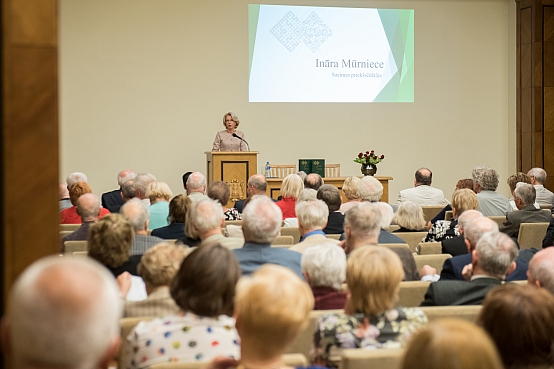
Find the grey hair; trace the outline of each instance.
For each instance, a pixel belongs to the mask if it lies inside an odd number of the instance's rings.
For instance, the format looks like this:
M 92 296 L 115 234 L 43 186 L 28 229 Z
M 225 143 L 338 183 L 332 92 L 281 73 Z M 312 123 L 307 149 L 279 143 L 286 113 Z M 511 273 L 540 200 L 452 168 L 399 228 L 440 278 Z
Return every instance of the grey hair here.
M 470 243 L 474 248 L 477 243 L 484 233 L 491 232 L 498 232 L 499 230 L 498 224 L 489 218 L 485 217 L 478 217 L 468 224 L 463 225 L 463 234 L 465 239 L 469 240 Z
M 514 196 L 518 198 L 526 205 L 530 205 L 534 203 L 536 198 L 536 190 L 533 185 L 524 183 L 522 184 L 518 183 L 515 190 L 514 191 Z
M 376 202 L 372 204 L 379 210 L 381 217 L 380 227 L 384 230 L 388 230 L 394 216 L 394 212 L 392 208 L 388 203 L 382 202 Z
M 264 176 L 257 174 L 255 174 L 250 177 L 248 181 L 248 186 L 250 186 L 254 187 L 257 191 L 265 193 L 267 188 L 267 181 Z
M 271 243 L 279 234 L 282 221 L 282 211 L 270 198 L 264 195 L 254 195 L 249 203 L 244 209 L 242 215 L 242 227 L 244 236 L 246 241 L 258 243 Z
M 149 220 L 149 211 L 147 205 L 137 198 L 133 198 L 127 202 L 121 207 L 120 212 L 131 224 L 135 231 L 141 231 L 145 229 L 147 221 Z
M 321 200 L 314 199 L 316 200 L 312 200 L 297 202 L 296 207 L 296 214 L 299 223 L 304 229 L 309 230 L 320 230 L 324 228 L 328 220 L 329 212 L 327 205 Z
M 393 220 L 396 224 L 407 229 L 412 230 L 423 230 L 426 224 L 422 207 L 418 204 L 414 202 L 410 201 L 404 201 L 400 203 L 396 212 L 394 215 Z
M 117 285 L 111 273 L 98 263 L 87 258 L 49 256 L 36 261 L 23 272 L 11 289 L 8 312 L 6 319 L 10 325 L 10 340 L 13 353 L 17 361 L 35 364 L 42 367 L 61 367 L 87 369 L 95 367 L 113 342 L 119 337 L 119 322 L 123 308 Z M 44 288 L 45 283 L 49 284 L 51 288 Z
M 463 212 L 458 218 L 458 226 L 465 231 L 466 227 L 476 219 L 484 216 L 483 215 L 482 213 L 476 210 L 471 209 Z
M 149 184 L 157 180 L 156 177 L 149 173 L 138 173 L 134 179 L 133 182 L 134 187 L 136 191 L 140 191 L 141 195 L 145 198 L 146 198 L 146 194 L 148 187 Z
M 547 178 L 547 174 L 545 170 L 541 168 L 536 167 L 529 170 L 527 174 L 529 176 L 535 177 L 535 181 L 541 184 L 544 184 Z
M 549 291 L 554 296 L 554 259 L 545 257 L 539 261 L 535 261 L 529 264 L 529 272 L 532 277 L 536 280 L 540 281 L 542 287 Z
M 383 185 L 376 179 L 372 176 L 366 176 L 359 182 L 358 190 L 360 197 L 363 201 L 376 202 L 380 201 L 383 193 Z
M 200 233 L 208 232 L 209 231 L 220 228 L 224 217 L 223 207 L 217 200 L 209 199 L 203 199 L 193 204 L 191 209 L 192 213 L 191 216 L 192 226 Z
M 187 187 L 189 191 L 200 190 L 202 190 L 206 184 L 206 179 L 204 175 L 202 173 L 198 172 L 193 172 L 189 177 L 187 181 Z
M 471 174 L 473 181 L 480 186 L 482 190 L 487 191 L 496 191 L 499 181 L 498 177 L 498 173 L 493 169 L 488 167 L 476 167 L 472 170 Z
M 351 233 L 355 238 L 378 237 L 380 233 L 381 225 L 381 214 L 378 208 L 373 203 L 363 202 L 348 210 L 345 214 L 344 225 L 350 227 Z
M 121 187 L 124 183 L 128 181 L 136 178 L 137 174 L 133 171 L 123 171 L 119 173 L 118 172 L 117 182 L 118 180 L 118 185 Z M 122 174 L 121 173 L 127 173 L 127 174 L 123 176 L 119 176 Z
M 88 183 L 88 180 L 87 175 L 81 172 L 73 172 L 66 178 L 66 182 L 69 189 L 72 185 L 76 183 L 83 182 Z
M 77 200 L 77 212 L 82 219 L 86 220 L 94 218 L 97 219 L 100 212 L 100 202 L 99 197 L 91 193 L 87 193 L 80 196 Z M 84 206 L 83 202 L 84 203 L 88 197 L 95 201 L 89 206 Z
M 325 242 L 321 244 L 312 246 L 305 250 L 302 256 L 301 263 L 302 271 L 309 275 L 310 285 L 314 287 L 321 286 L 331 287 L 336 290 L 340 290 L 342 284 L 345 280 L 346 276 L 346 256 L 344 250 L 336 244 L 329 242 Z
M 317 192 L 315 189 L 309 188 L 304 188 L 300 193 L 300 194 L 296 201 L 298 205 L 298 203 L 304 201 L 316 200 L 317 198 Z
M 487 232 L 478 240 L 476 247 L 476 251 L 478 255 L 478 264 L 481 269 L 491 275 L 501 279 L 504 279 L 513 261 L 514 262 L 518 255 L 518 250 L 516 244 L 510 237 L 503 233 L 499 232 Z

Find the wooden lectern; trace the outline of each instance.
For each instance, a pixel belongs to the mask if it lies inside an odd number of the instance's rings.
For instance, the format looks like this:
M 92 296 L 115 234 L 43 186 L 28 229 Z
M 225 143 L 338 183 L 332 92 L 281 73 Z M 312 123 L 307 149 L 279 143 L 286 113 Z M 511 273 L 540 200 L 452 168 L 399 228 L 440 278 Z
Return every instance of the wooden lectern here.
M 222 181 L 228 183 L 230 190 L 230 198 L 228 206 L 233 207 L 235 201 L 246 198 L 246 189 L 249 177 L 254 174 L 257 174 L 257 156 L 259 152 L 255 151 L 231 152 L 206 152 L 207 177 L 208 185 L 215 181 Z

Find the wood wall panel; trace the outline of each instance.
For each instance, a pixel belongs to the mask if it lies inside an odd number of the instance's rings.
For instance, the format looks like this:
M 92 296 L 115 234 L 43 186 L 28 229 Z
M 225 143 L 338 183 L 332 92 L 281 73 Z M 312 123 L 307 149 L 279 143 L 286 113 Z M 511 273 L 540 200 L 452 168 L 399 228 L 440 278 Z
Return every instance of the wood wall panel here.
M 554 7 L 549 4 L 551 6 L 543 6 L 543 36 L 544 40 L 543 47 L 543 68 L 544 72 L 543 87 L 544 96 L 543 111 L 543 145 L 544 169 L 550 174 L 547 178 L 545 186 L 551 190 L 554 190 Z

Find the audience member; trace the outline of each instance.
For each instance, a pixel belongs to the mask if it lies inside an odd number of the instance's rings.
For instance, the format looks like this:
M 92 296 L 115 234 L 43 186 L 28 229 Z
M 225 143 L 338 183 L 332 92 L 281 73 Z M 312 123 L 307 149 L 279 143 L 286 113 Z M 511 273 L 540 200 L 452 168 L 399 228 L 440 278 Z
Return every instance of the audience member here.
M 65 209 L 60 212 L 60 224 L 81 224 L 82 221 L 80 216 L 77 212 L 77 199 L 84 194 L 93 192 L 86 182 L 78 182 L 71 185 L 69 189 L 70 200 L 73 205 L 69 208 Z M 110 214 L 109 210 L 101 207 L 99 217 L 101 217 Z
M 149 217 L 149 229 L 151 230 L 163 227 L 169 225 L 169 202 L 173 194 L 168 186 L 165 182 L 156 181 L 149 183 L 146 194 L 149 199 L 151 205 L 148 208 L 150 216 Z
M 139 323 L 129 336 L 130 352 L 126 368 L 147 368 L 154 364 L 166 362 L 202 362 L 220 355 L 237 359 L 239 355 L 239 344 L 234 319 L 229 317 L 233 312 L 233 300 L 235 296 L 235 287 L 240 275 L 240 267 L 230 251 L 218 244 L 214 244 L 195 249 L 183 261 L 176 275 L 170 283 L 170 295 L 181 309 L 181 313 Z
M 81 172 L 72 172 L 66 179 L 67 186 L 68 190 L 69 190 L 72 185 L 81 182 L 88 183 L 88 180 L 87 175 Z
M 182 177 L 183 188 L 185 189 L 186 193 L 187 197 L 188 195 L 187 186 L 186 186 L 188 179 L 193 172 L 186 172 Z
M 122 187 L 125 182 L 132 179 L 136 178 L 136 173 L 131 170 L 124 170 L 119 172 L 117 177 L 117 181 L 119 188 L 115 190 L 107 192 L 102 194 L 101 198 L 103 207 L 108 209 L 112 213 L 118 213 L 120 208 L 125 202 L 122 195 Z
M 549 247 L 538 252 L 533 256 L 529 263 L 529 267 L 527 272 L 528 280 L 528 284 L 534 287 L 545 289 L 553 295 L 554 295 L 554 247 Z
M 499 181 L 497 172 L 493 169 L 488 167 L 475 167 L 472 171 L 472 176 L 474 188 L 473 189 L 477 196 L 479 204 L 478 210 L 485 216 L 505 216 L 506 213 L 512 211 L 512 209 L 507 198 L 503 195 L 495 192 L 498 186 Z
M 296 173 L 302 180 L 303 182 L 306 179 L 307 175 L 304 171 L 299 171 Z
M 447 211 L 452 211 L 452 208 L 450 204 L 448 204 L 430 221 L 428 223 L 427 229 L 428 229 L 439 220 L 445 220 Z M 456 184 L 455 189 L 454 191 L 465 188 L 469 189 L 473 191 L 473 180 L 471 179 L 460 179 Z
M 121 214 L 111 214 L 99 220 L 90 230 L 88 241 L 88 256 L 96 260 L 110 270 L 111 273 L 116 277 L 124 272 L 128 272 L 133 275 L 137 275 L 137 266 L 140 260 L 141 255 L 131 255 L 131 248 L 134 236 L 132 225 Z
M 307 175 L 303 181 L 304 183 L 304 188 L 311 188 L 317 191 L 318 191 L 320 187 L 324 184 L 324 182 L 322 178 L 319 174 L 315 173 L 311 173 Z
M 512 174 L 509 178 L 508 176 L 507 182 L 508 186 L 509 186 L 512 197 L 509 201 L 513 211 L 514 211 L 518 210 L 514 200 L 514 192 L 516 188 L 518 183 L 526 183 L 531 184 L 531 180 L 527 174 L 520 172 L 516 172 L 518 173 Z M 540 207 L 539 205 L 535 203 L 537 208 L 541 208 Z
M 513 284 L 505 284 L 491 290 L 485 299 L 478 320 L 478 325 L 482 326 L 495 343 L 501 358 L 506 369 L 533 368 L 550 368 L 554 366 L 554 297 L 548 291 L 529 289 L 524 286 Z
M 179 313 L 180 309 L 171 297 L 169 290 L 169 284 L 176 274 L 183 260 L 189 253 L 190 249 L 165 242 L 163 242 L 146 251 L 137 267 L 138 276 L 142 278 L 148 295 L 147 299 L 139 301 L 125 301 L 124 310 L 124 317 L 157 317 L 169 315 L 175 315 Z M 122 295 L 126 296 L 131 286 L 131 278 L 129 273 L 123 273 L 116 278 L 122 291 Z
M 344 314 L 329 314 L 318 317 L 314 334 L 314 347 L 312 360 L 315 364 L 330 368 L 337 368 L 337 363 L 331 358 L 331 351 L 335 348 L 362 348 L 366 349 L 397 348 L 403 345 L 410 335 L 427 323 L 427 318 L 423 312 L 416 308 L 410 308 L 394 307 L 404 275 L 401 261 L 395 253 L 384 247 L 362 247 L 354 251 L 347 261 L 346 278 L 348 293 Z M 347 211 L 347 216 L 353 211 L 357 207 Z
M 488 335 L 480 328 L 473 324 L 463 320 L 455 319 L 442 319 L 432 322 L 421 329 L 413 336 L 408 345 L 402 360 L 401 369 L 475 369 L 479 368 L 496 369 L 504 369 L 503 365 L 495 346 Z
M 377 179 L 372 176 L 364 176 L 361 180 L 358 187 L 358 192 L 360 197 L 362 201 L 371 202 L 379 202 L 383 194 L 383 186 Z
M 344 195 L 348 201 L 342 204 L 339 211 L 343 214 L 348 210 L 354 206 L 358 205 L 361 200 L 359 193 L 359 186 L 361 179 L 357 177 L 347 177 L 344 182 L 342 187 L 342 191 Z
M 210 184 L 207 191 L 207 196 L 211 199 L 215 200 L 219 202 L 223 208 L 224 220 L 241 220 L 241 214 L 234 208 L 228 208 L 227 204 L 229 201 L 230 195 L 230 191 L 229 187 L 225 182 L 221 181 L 215 181 Z
M 100 203 L 98 197 L 91 193 L 86 193 L 79 197 L 77 201 L 77 212 L 81 218 L 81 226 L 75 231 L 61 239 L 61 251 L 64 252 L 63 244 L 67 241 L 87 241 L 91 225 L 97 221 L 98 221 L 100 212 Z
M 305 250 L 301 262 L 302 271 L 306 281 L 309 284 L 314 296 L 314 310 L 323 310 L 344 309 L 346 300 L 346 291 L 342 291 L 342 284 L 345 280 L 346 276 L 346 256 L 344 250 L 334 243 L 322 241 L 324 242 L 314 245 Z
M 357 248 L 370 245 L 376 246 L 378 242 L 378 238 L 381 230 L 381 214 L 378 209 L 374 204 L 364 202 L 359 205 L 349 210 L 345 215 L 345 239 L 342 245 L 348 255 Z M 405 280 L 419 280 L 419 276 L 413 255 L 409 249 L 392 247 L 390 249 L 399 256 L 403 266 Z
M 188 196 L 193 202 L 208 198 L 205 194 L 207 188 L 206 179 L 202 173 L 198 172 L 193 172 L 189 177 L 187 181 L 186 188 Z
M 414 187 L 400 191 L 397 202 L 397 206 L 404 201 L 411 201 L 422 206 L 444 206 L 448 204 L 448 200 L 445 199 L 443 191 L 437 188 L 431 187 L 432 179 L 432 172 L 427 168 L 420 168 L 415 172 Z
M 465 210 L 458 218 L 458 222 L 459 236 L 447 239 L 441 240 L 442 252 L 444 254 L 449 254 L 453 256 L 464 255 L 469 253 L 469 247 L 466 243 L 464 236 L 464 229 L 476 219 L 484 216 L 479 211 L 475 210 Z
M 63 184 L 59 184 L 59 210 L 61 211 L 68 208 L 72 206 L 69 195 L 69 191 L 66 184 L 62 183 Z
M 488 291 L 495 286 L 500 285 L 505 278 L 516 266 L 515 262 L 518 252 L 517 248 L 513 240 L 504 234 L 499 232 L 490 232 L 483 234 L 477 243 L 475 250 L 472 253 L 472 271 L 467 275 L 470 276 L 469 282 L 453 280 L 441 280 L 431 283 L 423 301 L 421 306 L 443 306 L 466 305 L 480 305 Z
M 296 218 L 295 207 L 297 199 L 304 187 L 303 183 L 299 176 L 295 174 L 291 174 L 286 176 L 283 180 L 281 190 L 282 199 L 275 204 L 281 209 L 282 215 L 282 219 L 291 218 Z
M 247 196 L 260 195 L 265 195 L 267 190 L 267 181 L 264 175 L 258 174 L 254 174 L 248 180 L 246 192 Z M 245 200 L 239 200 L 235 202 L 235 209 L 240 213 L 242 213 L 244 206 Z
M 83 368 L 107 368 L 117 352 L 119 346 L 121 307 L 122 303 L 113 277 L 103 268 L 91 260 L 80 258 L 50 256 L 35 262 L 22 273 L 12 287 L 7 310 L 1 326 L 2 336 L 3 355 L 12 368 L 50 368 L 54 369 Z
M 135 194 L 137 198 L 144 202 L 145 206 L 150 206 L 151 204 L 147 194 L 148 187 L 150 183 L 157 181 L 156 177 L 149 173 L 138 173 L 133 180 L 133 185 L 135 190 Z
M 201 240 L 200 247 L 213 243 L 217 243 L 231 250 L 241 248 L 244 243 L 244 238 L 224 237 L 222 233 L 222 228 L 225 224 L 224 214 L 220 203 L 211 199 L 205 199 L 193 203 L 191 217 L 192 225 Z
M 425 231 L 425 224 L 426 224 L 422 207 L 418 204 L 409 200 L 400 203 L 392 221 L 401 227 L 397 230 L 393 231 L 393 233 L 398 232 L 418 232 Z
M 548 227 L 544 238 L 542 242 L 542 247 L 544 248 L 552 246 L 554 246 L 554 216 L 550 221 L 550 223 Z
M 281 225 L 282 213 L 278 206 L 270 199 L 266 196 L 255 195 L 244 209 L 242 227 L 245 240 L 245 244 L 242 248 L 233 250 L 240 264 L 243 275 L 249 275 L 256 271 L 260 266 L 267 263 L 281 265 L 289 268 L 302 278 L 303 278 L 300 265 L 301 259 L 300 253 L 283 248 L 272 248 L 271 244 L 279 234 Z M 300 178 L 294 174 L 298 179 Z
M 544 187 L 544 183 L 546 182 L 547 174 L 545 170 L 541 168 L 533 168 L 527 173 L 530 178 L 532 184 L 536 190 L 536 202 L 539 204 L 547 204 L 552 205 L 554 202 L 554 193 L 550 191 Z
M 339 211 L 342 202 L 341 197 L 339 190 L 335 186 L 327 184 L 320 187 L 317 193 L 317 198 L 325 202 L 329 210 L 329 214 L 327 224 L 323 231 L 326 234 L 339 234 L 343 233 L 344 215 Z
M 192 201 L 185 195 L 180 194 L 174 197 L 169 204 L 169 217 L 168 215 L 169 225 L 152 230 L 151 236 L 158 237 L 164 239 L 181 239 L 185 237 L 185 232 L 184 232 L 186 216 L 191 207 Z
M 121 208 L 120 212 L 131 224 L 134 230 L 134 236 L 131 249 L 131 255 L 142 255 L 149 248 L 163 241 L 161 238 L 148 235 L 149 213 L 146 203 L 137 198 L 127 201 Z
M 301 242 L 292 246 L 289 250 L 295 251 L 300 253 L 304 253 L 310 247 L 326 242 L 338 244 L 338 241 L 331 239 L 327 239 L 323 230 L 326 226 L 329 212 L 327 205 L 321 200 L 314 199 L 306 201 L 298 202 L 296 206 L 296 214 L 298 218 L 298 227 L 301 238 Z
M 382 244 L 399 243 L 403 244 L 406 242 L 404 240 L 393 234 L 388 232 L 391 223 L 394 216 L 393 209 L 389 204 L 382 202 L 377 202 L 372 204 L 376 207 L 380 214 L 380 228 L 381 228 L 378 240 L 378 244 Z
M 507 213 L 506 218 L 500 230 L 502 232 L 513 238 L 517 239 L 521 223 L 535 223 L 544 222 L 548 223 L 553 219 L 549 211 L 544 211 L 540 208 L 538 209 L 534 206 L 536 195 L 536 189 L 530 184 L 522 184 L 517 186 L 514 192 L 514 200 L 518 210 Z
M 122 198 L 124 203 L 136 197 L 136 192 L 134 184 L 134 179 L 130 179 L 125 182 L 122 186 L 121 195 Z
M 304 201 L 317 200 L 317 191 L 311 188 L 304 188 L 300 193 L 300 194 L 297 199 L 297 204 L 300 202 Z

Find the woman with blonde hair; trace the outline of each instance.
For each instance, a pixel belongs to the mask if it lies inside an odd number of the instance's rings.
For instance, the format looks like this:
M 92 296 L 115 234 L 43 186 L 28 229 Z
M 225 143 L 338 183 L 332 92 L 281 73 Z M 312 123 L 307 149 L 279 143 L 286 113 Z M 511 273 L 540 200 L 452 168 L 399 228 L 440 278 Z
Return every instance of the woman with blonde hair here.
M 239 119 L 233 112 L 227 112 L 223 117 L 223 125 L 226 129 L 217 133 L 213 143 L 212 151 L 248 151 L 248 147 L 244 138 L 244 133 L 237 130 L 240 123 Z
M 146 193 L 146 195 L 150 200 L 150 205 L 148 209 L 150 214 L 148 229 L 151 230 L 167 226 L 169 222 L 168 218 L 169 214 L 169 203 L 170 199 L 173 195 L 168 185 L 165 182 L 157 181 L 149 183 Z
M 283 219 L 290 218 L 296 218 L 296 214 L 295 210 L 296 202 L 301 192 L 304 188 L 304 184 L 301 178 L 296 174 L 288 174 L 283 180 L 281 189 L 281 193 L 282 199 L 275 204 L 281 209 L 283 215 Z
M 358 205 L 362 201 L 358 190 L 361 179 L 357 177 L 347 177 L 344 182 L 342 187 L 342 191 L 344 195 L 348 201 L 342 204 L 339 211 L 343 214 L 348 210 L 354 206 Z
M 317 321 L 316 330 L 314 334 L 314 347 L 312 360 L 315 364 L 333 368 L 337 368 L 337 362 L 333 361 L 330 354 L 333 348 L 398 348 L 403 346 L 408 336 L 427 323 L 427 318 L 421 310 L 416 308 L 410 308 L 394 307 L 404 275 L 402 263 L 397 254 L 387 248 L 380 246 L 363 246 L 356 249 L 350 254 L 347 262 L 346 277 L 348 288 L 347 300 L 344 314 L 329 314 L 321 316 Z
M 410 201 L 404 201 L 399 204 L 397 211 L 394 216 L 392 221 L 401 227 L 393 232 L 416 232 L 425 231 L 425 222 L 424 215 L 422 207 L 418 204 L 414 202 Z

